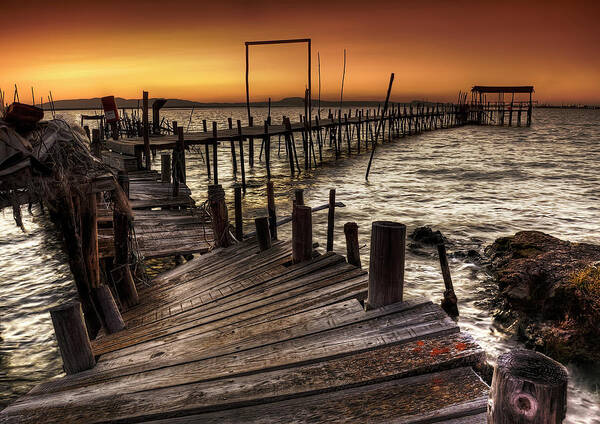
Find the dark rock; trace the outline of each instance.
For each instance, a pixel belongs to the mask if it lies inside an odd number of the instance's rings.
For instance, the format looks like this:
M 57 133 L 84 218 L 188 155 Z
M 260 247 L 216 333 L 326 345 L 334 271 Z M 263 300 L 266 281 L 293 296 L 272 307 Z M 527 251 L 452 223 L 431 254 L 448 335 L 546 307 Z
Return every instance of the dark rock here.
M 588 361 L 600 360 L 600 265 L 600 246 L 583 243 L 571 243 L 537 231 L 524 231 L 509 237 L 500 238 L 485 249 L 490 261 L 490 268 L 496 277 L 503 306 L 495 315 L 497 320 L 515 327 L 518 334 L 529 346 L 539 349 L 561 361 L 579 360 Z
M 434 232 L 428 225 L 423 227 L 419 227 L 414 230 L 409 237 L 414 241 L 423 245 L 429 245 L 434 246 L 443 243 L 447 243 L 448 241 L 442 234 L 439 230 Z

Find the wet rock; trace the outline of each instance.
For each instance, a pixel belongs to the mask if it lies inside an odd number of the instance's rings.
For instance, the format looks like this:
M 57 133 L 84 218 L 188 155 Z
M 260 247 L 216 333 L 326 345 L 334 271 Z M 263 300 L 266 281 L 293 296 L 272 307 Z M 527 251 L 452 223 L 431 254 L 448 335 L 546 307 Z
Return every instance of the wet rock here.
M 424 245 L 435 246 L 441 243 L 447 243 L 448 241 L 442 234 L 439 230 L 434 232 L 429 226 L 424 226 L 422 227 L 418 227 L 413 231 L 409 237 L 415 242 Z
M 485 249 L 490 261 L 490 269 L 495 275 L 499 290 L 498 296 L 503 305 L 494 314 L 498 321 L 509 327 L 513 327 L 518 335 L 531 347 L 538 349 L 561 361 L 600 361 L 600 266 L 600 246 L 584 243 L 571 243 L 537 231 L 522 231 L 511 237 L 500 238 Z

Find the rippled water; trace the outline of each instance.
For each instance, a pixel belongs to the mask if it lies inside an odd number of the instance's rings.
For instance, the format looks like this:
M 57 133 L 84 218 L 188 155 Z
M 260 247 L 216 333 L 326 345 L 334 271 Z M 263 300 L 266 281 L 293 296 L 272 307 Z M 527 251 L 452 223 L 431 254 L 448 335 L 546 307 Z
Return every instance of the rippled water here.
M 327 164 L 291 180 L 284 152 L 278 157 L 278 139 L 272 141 L 272 163 L 279 216 L 289 215 L 294 188 L 304 188 L 306 202 L 314 206 L 327 202 L 329 188 L 337 188 L 337 199 L 347 206 L 336 210 L 335 251 L 344 252 L 343 222 L 358 222 L 363 265 L 367 267 L 370 223 L 375 220 L 393 220 L 405 223 L 410 233 L 416 226 L 429 225 L 442 231 L 452 242 L 451 252 L 482 249 L 496 238 L 527 229 L 540 230 L 568 240 L 600 243 L 598 228 L 599 206 L 600 110 L 536 110 L 531 128 L 467 127 L 435 131 L 405 138 L 378 147 L 369 181 L 363 180 L 369 155 L 343 155 L 337 162 L 327 153 Z M 25 215 L 28 234 L 22 234 L 13 224 L 9 210 L 0 220 L 0 306 L 2 313 L 0 351 L 1 405 L 32 387 L 36 382 L 60 372 L 60 364 L 47 309 L 74 294 L 65 259 L 56 242 L 57 236 L 43 217 Z M 463 329 L 474 335 L 485 349 L 491 361 L 501 353 L 519 346 L 502 328 L 495 326 L 490 316 L 490 300 L 496 287 L 480 267 L 452 256 L 450 264 L 461 313 L 459 323 Z M 600 423 L 600 370 L 570 367 L 568 423 Z M 408 251 L 405 296 L 426 296 L 437 302 L 442 298 L 443 284 L 437 260 L 432 251 L 418 252 Z M 258 162 L 252 171 L 247 165 L 249 190 L 244 200 L 245 222 L 250 232 L 253 217 L 264 213 L 266 176 L 263 163 Z M 197 201 L 205 201 L 207 181 L 205 167 L 198 153 L 187 154 L 188 182 Z M 195 110 L 189 130 L 201 129 L 201 119 L 216 120 L 223 129 L 229 116 L 246 121 L 244 108 Z M 219 149 L 219 176 L 231 203 L 233 196 L 229 147 L 225 145 Z M 324 246 L 326 238 L 326 212 L 313 215 L 315 241 Z M 191 110 L 164 110 L 163 115 L 187 127 Z M 283 114 L 296 118 L 303 110 L 275 108 L 272 116 L 276 123 Z M 267 110 L 254 110 L 255 122 L 261 122 Z M 281 237 L 289 237 L 291 229 L 289 225 L 280 228 Z M 64 116 L 77 119 L 81 112 L 65 112 Z M 155 168 L 161 167 L 157 158 Z

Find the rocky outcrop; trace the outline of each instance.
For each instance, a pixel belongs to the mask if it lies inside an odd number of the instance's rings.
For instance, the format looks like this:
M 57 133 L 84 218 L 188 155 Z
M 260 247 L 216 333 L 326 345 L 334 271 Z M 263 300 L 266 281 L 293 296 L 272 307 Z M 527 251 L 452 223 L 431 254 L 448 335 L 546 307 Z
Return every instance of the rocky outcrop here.
M 490 266 L 497 279 L 501 304 L 495 314 L 497 319 L 517 329 L 520 336 L 530 345 L 561 361 L 599 361 L 600 355 L 600 246 L 583 243 L 571 243 L 537 231 L 522 231 L 511 237 L 499 238 L 485 250 L 490 260 Z

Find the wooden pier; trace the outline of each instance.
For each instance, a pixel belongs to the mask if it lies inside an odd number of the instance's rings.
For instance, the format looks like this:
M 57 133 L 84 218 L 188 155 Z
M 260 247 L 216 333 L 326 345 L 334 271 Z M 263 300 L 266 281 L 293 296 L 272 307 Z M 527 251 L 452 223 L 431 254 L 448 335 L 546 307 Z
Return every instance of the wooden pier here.
M 465 125 L 467 116 L 465 105 L 432 103 L 426 104 L 391 105 L 385 112 L 378 109 L 367 110 L 361 109 L 349 110 L 345 113 L 330 110 L 327 118 L 320 118 L 316 115 L 309 121 L 301 114 L 297 123 L 285 116 L 281 124 L 272 124 L 270 116 L 264 123 L 255 126 L 251 116 L 248 125 L 243 126 L 239 120 L 235 129 L 231 118 L 228 119 L 228 128 L 217 129 L 217 122 L 212 122 L 212 128 L 203 120 L 203 131 L 178 134 L 173 134 L 182 128 L 175 123 L 169 128 L 173 133 L 154 134 L 147 136 L 126 136 L 131 132 L 125 132 L 125 138 L 106 140 L 102 145 L 111 152 L 112 160 L 118 161 L 121 154 L 122 161 L 137 163 L 137 169 L 141 169 L 150 162 L 145 158 L 153 152 L 173 150 L 183 137 L 184 146 L 205 145 L 204 160 L 206 164 L 208 178 L 218 183 L 218 145 L 223 144 L 230 146 L 231 161 L 234 178 L 239 174 L 245 190 L 245 166 L 254 167 L 258 148 L 259 161 L 262 157 L 269 178 L 273 146 L 270 139 L 278 137 L 278 151 L 284 151 L 291 176 L 321 164 L 328 148 L 336 159 L 344 152 L 360 154 L 373 148 L 374 144 L 392 141 L 393 139 L 432 130 Z M 211 156 L 209 146 L 214 150 Z
M 337 254 L 313 252 L 310 260 L 291 265 L 292 248 L 288 242 L 274 241 L 271 248 L 261 252 L 255 238 L 224 249 L 214 250 L 155 278 L 151 286 L 139 291 L 140 304 L 123 314 L 126 329 L 114 334 L 103 334 L 92 342 L 93 354 L 99 358 L 94 368 L 41 384 L 1 413 L 0 422 L 13 423 L 64 422 L 149 422 L 202 423 L 355 422 L 391 421 L 411 423 L 442 422 L 463 423 L 484 423 L 489 388 L 472 369 L 483 361 L 483 350 L 436 305 L 425 299 L 415 298 L 366 311 L 361 303 L 367 296 L 369 275 Z

